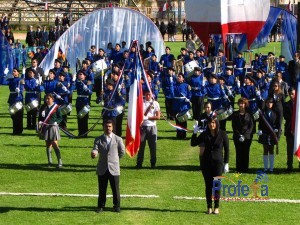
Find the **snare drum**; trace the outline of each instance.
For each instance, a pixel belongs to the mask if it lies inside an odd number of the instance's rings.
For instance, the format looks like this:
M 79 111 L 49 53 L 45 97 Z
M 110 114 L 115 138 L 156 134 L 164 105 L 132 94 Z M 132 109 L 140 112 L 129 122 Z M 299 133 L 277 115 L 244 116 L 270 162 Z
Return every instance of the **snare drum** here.
M 72 111 L 72 104 L 71 103 L 69 104 L 65 104 L 60 107 L 61 113 L 62 115 L 66 115 Z
M 89 105 L 85 105 L 79 112 L 77 116 L 77 117 L 81 119 L 82 118 L 90 111 L 90 106 Z
M 34 100 L 29 103 L 25 105 L 25 108 L 27 112 L 28 112 L 38 107 L 39 103 L 38 104 L 38 100 Z
M 23 108 L 23 105 L 21 101 L 14 103 L 13 105 L 9 107 L 9 111 L 10 115 L 14 115 L 15 113 Z
M 193 61 L 189 61 L 191 62 L 185 64 L 184 66 L 185 70 L 185 72 L 189 73 L 193 71 L 194 71 L 194 67 L 198 67 L 198 65 L 196 61 L 194 59 Z
M 218 121 L 219 119 L 220 121 L 226 119 L 231 115 L 232 115 L 233 111 L 233 110 L 231 106 L 228 109 L 224 108 L 220 108 L 216 110 L 215 109 L 215 113 L 217 114 Z
M 179 122 L 186 122 L 189 118 L 190 120 L 191 116 L 189 110 L 185 110 L 181 112 L 177 114 L 176 113 L 176 117 Z

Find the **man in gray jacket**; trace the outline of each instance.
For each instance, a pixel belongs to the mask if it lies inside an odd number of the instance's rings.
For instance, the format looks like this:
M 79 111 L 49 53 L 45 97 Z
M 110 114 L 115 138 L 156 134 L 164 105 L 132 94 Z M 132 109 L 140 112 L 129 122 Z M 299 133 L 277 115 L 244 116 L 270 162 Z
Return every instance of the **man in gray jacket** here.
M 112 132 L 113 128 L 113 123 L 111 120 L 107 120 L 104 124 L 104 134 L 103 134 L 95 139 L 93 149 L 91 153 L 91 157 L 95 158 L 99 155 L 99 160 L 97 166 L 96 173 L 98 176 L 98 180 L 99 192 L 97 213 L 103 212 L 105 207 L 106 199 L 106 192 L 108 183 L 108 179 L 109 180 L 113 195 L 113 202 L 114 206 L 113 208 L 115 212 L 120 212 L 120 194 L 119 185 L 120 167 L 119 160 L 125 153 L 125 147 L 123 143 L 122 138 L 116 135 Z

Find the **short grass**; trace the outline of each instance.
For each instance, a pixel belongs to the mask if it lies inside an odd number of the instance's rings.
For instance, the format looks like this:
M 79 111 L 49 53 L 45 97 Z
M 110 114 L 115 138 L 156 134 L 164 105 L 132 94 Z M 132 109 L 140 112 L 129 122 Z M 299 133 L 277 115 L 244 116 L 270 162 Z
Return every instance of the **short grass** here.
M 128 224 L 132 225 L 151 224 L 299 224 L 297 216 L 300 204 L 257 202 L 221 202 L 221 212 L 219 216 L 205 214 L 206 205 L 204 200 L 179 200 L 172 198 L 175 196 L 204 197 L 204 184 L 201 172 L 199 171 L 198 148 L 190 147 L 189 140 L 184 141 L 176 140 L 176 131 L 162 119 L 158 123 L 157 169 L 150 170 L 149 153 L 147 148 L 145 154 L 144 169 L 136 170 L 134 166 L 137 158 L 130 158 L 126 155 L 121 161 L 121 194 L 159 195 L 159 198 L 122 198 L 121 204 L 122 212 L 118 214 L 111 212 L 112 202 L 110 197 L 107 202 L 108 211 L 101 214 L 94 213 L 98 198 L 88 197 L 8 196 L 0 196 L 0 223 L 5 225 L 60 224 L 66 225 L 85 224 Z M 58 193 L 97 194 L 97 179 L 95 173 L 96 160 L 91 160 L 90 155 L 94 138 L 102 133 L 101 125 L 97 125 L 86 139 L 70 139 L 63 134 L 60 143 L 64 165 L 63 169 L 59 171 L 53 168 L 47 168 L 44 142 L 39 140 L 34 131 L 25 130 L 21 136 L 12 136 L 12 123 L 7 110 L 7 104 L 8 90 L 7 86 L 0 86 L 0 147 L 0 192 L 41 193 Z M 279 146 L 280 152 L 275 161 L 275 172 L 268 175 L 269 197 L 279 199 L 300 199 L 300 192 L 297 186 L 300 181 L 298 169 L 291 173 L 285 173 L 286 163 L 286 143 L 282 135 Z M 258 143 L 255 135 L 251 148 L 250 165 L 251 171 L 247 174 L 242 174 L 239 178 L 243 184 L 251 185 L 256 176 L 256 172 L 262 168 L 262 146 Z M 235 155 L 230 122 L 227 122 L 227 128 L 230 141 L 230 173 L 225 175 L 236 181 L 235 173 Z M 90 114 L 90 127 L 99 118 L 101 107 L 95 104 L 95 97 L 93 94 L 92 103 L 92 110 Z M 77 128 L 75 110 L 68 119 L 68 129 L 77 135 Z M 165 113 L 162 94 L 159 99 L 163 115 Z M 188 126 L 191 130 L 193 121 L 188 121 Z M 294 167 L 299 168 L 295 158 Z M 123 128 L 126 123 L 126 118 L 123 122 Z M 24 116 L 24 126 L 26 126 L 26 120 Z M 179 42 L 174 44 L 181 46 Z M 111 194 L 109 187 L 107 192 Z M 188 137 L 192 136 L 189 132 Z

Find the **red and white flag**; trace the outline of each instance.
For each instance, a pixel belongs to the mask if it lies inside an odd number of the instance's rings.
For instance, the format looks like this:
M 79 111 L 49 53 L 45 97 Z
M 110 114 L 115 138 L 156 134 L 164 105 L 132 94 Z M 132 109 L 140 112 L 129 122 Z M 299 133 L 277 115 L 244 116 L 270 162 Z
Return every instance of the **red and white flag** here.
M 166 2 L 168 1 L 166 1 L 163 6 L 162 11 L 167 11 L 169 7 L 168 3 Z
M 142 76 L 145 76 L 145 72 L 143 68 L 141 57 L 139 52 L 138 45 L 137 41 L 133 41 L 132 46 L 136 46 L 137 50 L 137 54 L 135 58 L 135 64 L 133 72 L 133 77 L 131 81 L 129 96 L 128 111 L 128 115 L 126 133 L 126 151 L 130 157 L 134 157 L 137 153 L 139 149 L 140 145 L 140 127 L 143 121 L 143 94 L 141 80 Z
M 300 86 L 300 82 L 298 82 L 298 86 L 296 96 L 294 107 L 293 118 L 295 123 L 291 123 L 294 124 L 295 124 L 294 131 L 294 153 L 298 158 L 299 161 L 300 159 L 300 116 L 298 116 L 300 112 L 299 108 L 300 106 L 300 92 L 299 90 Z
M 48 10 L 48 2 L 45 2 L 44 9 L 47 10 Z

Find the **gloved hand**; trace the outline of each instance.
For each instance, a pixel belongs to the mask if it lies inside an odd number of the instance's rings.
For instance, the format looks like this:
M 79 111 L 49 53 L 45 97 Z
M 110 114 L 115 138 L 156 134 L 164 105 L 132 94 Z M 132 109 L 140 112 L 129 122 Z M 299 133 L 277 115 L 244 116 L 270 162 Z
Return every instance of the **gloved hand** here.
M 19 93 L 21 91 L 19 90 L 21 89 L 17 88 L 16 87 L 15 92 Z
M 256 91 L 256 96 L 259 97 L 261 96 L 261 92 L 260 91 Z
M 22 72 L 23 76 L 25 74 L 26 70 L 25 66 L 24 68 L 23 66 Z
M 54 122 L 53 125 L 57 126 L 58 125 L 57 122 Z
M 262 135 L 262 131 L 260 130 L 259 129 L 257 134 L 258 136 Z
M 40 83 L 38 79 L 36 79 L 36 85 L 40 85 Z
M 9 71 L 9 69 L 7 67 L 4 71 L 4 74 L 7 75 Z
M 64 86 L 63 85 L 62 90 L 66 92 L 67 90 L 68 89 Z
M 225 99 L 228 99 L 228 96 L 226 95 L 225 94 L 223 98 Z
M 45 111 L 42 111 L 41 116 L 44 117 L 45 117 Z
M 229 164 L 227 163 L 225 163 L 224 168 L 224 173 L 228 173 L 229 171 Z
M 190 102 L 188 98 L 185 98 L 185 102 Z
M 228 90 L 228 96 L 232 96 L 232 91 L 230 90 Z
M 148 120 L 148 116 L 144 116 L 143 119 L 144 120 Z
M 194 129 L 193 133 L 196 134 L 200 131 L 200 127 L 198 125 L 198 121 L 195 121 L 195 123 L 193 127 Z
M 237 80 L 237 87 L 240 88 L 240 82 L 241 81 Z
M 73 82 L 77 81 L 76 80 L 76 74 L 73 74 L 72 79 Z
M 83 88 L 84 91 L 88 91 L 89 89 L 87 85 L 84 85 Z
M 278 133 L 278 129 L 274 129 L 274 132 L 277 133 Z

